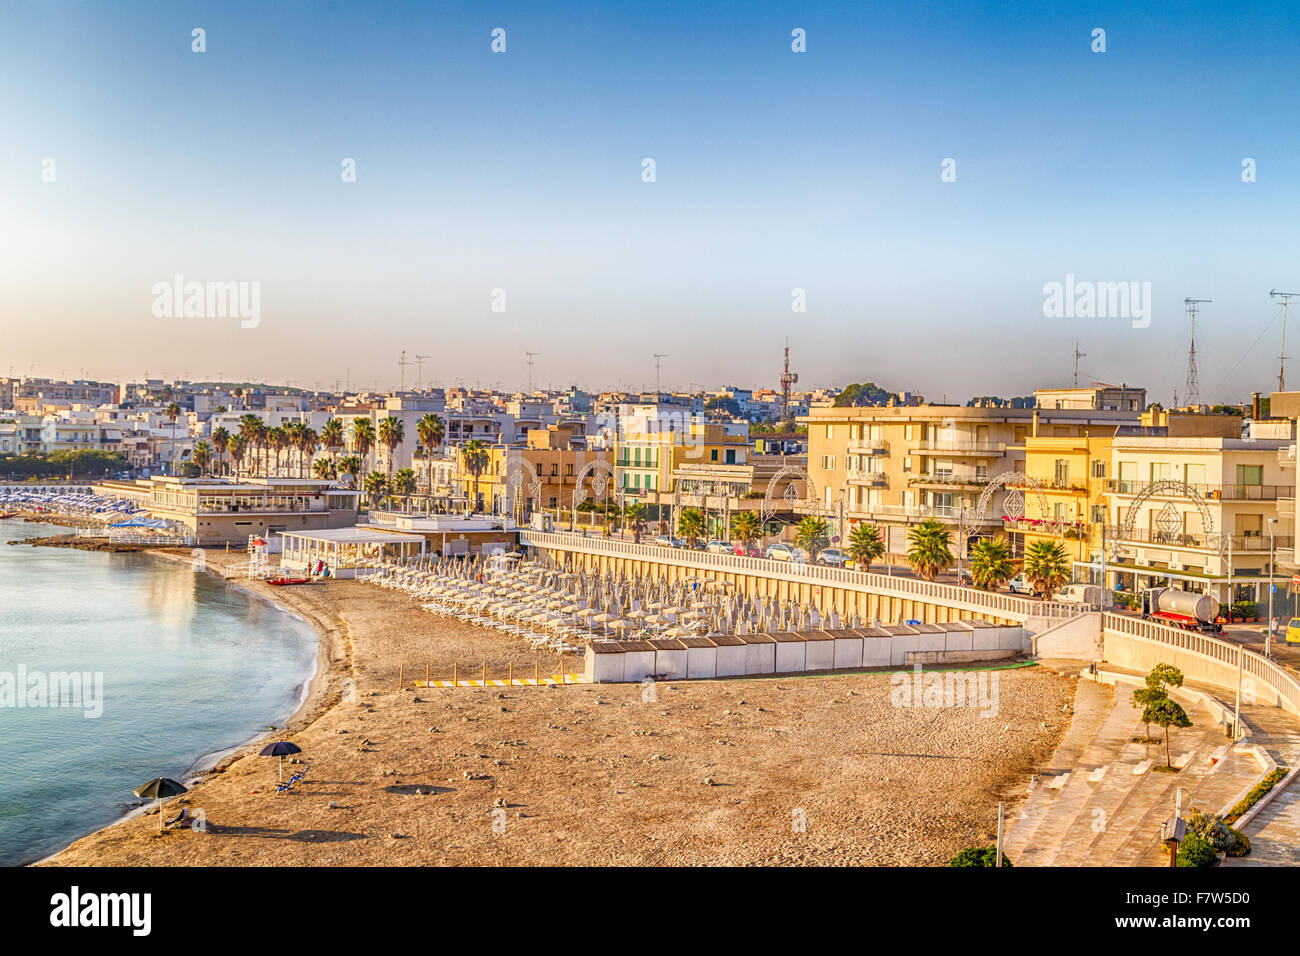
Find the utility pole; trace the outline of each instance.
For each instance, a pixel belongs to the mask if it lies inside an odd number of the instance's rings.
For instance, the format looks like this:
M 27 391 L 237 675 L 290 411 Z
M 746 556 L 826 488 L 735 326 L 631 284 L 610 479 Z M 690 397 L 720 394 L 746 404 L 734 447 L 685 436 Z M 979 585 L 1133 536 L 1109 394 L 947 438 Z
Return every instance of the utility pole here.
M 424 361 L 428 359 L 430 356 L 417 354 L 415 357 L 415 361 L 417 366 L 417 374 L 416 389 L 419 390 L 422 382 L 422 368 Z
M 668 357 L 668 353 L 654 353 L 656 376 L 656 401 L 657 403 L 661 394 L 660 380 L 661 358 Z
M 1086 357 L 1086 353 L 1079 352 L 1079 343 L 1076 341 L 1074 352 L 1074 360 L 1073 383 L 1074 387 L 1078 387 L 1079 362 L 1079 358 Z
M 1191 333 L 1185 389 L 1185 400 L 1188 405 L 1197 405 L 1200 401 L 1195 339 L 1195 320 L 1199 304 L 1213 301 L 1188 297 L 1184 300 L 1186 310 L 1191 322 Z
M 526 351 L 528 371 L 528 391 L 530 396 L 533 391 L 533 373 L 534 359 L 542 354 L 538 352 Z
M 1285 361 L 1287 357 L 1285 353 L 1285 344 L 1289 299 L 1296 296 L 1300 293 L 1280 292 L 1273 289 L 1270 293 L 1270 297 L 1281 300 L 1283 307 L 1282 340 L 1282 346 L 1279 361 L 1278 391 L 1285 391 Z

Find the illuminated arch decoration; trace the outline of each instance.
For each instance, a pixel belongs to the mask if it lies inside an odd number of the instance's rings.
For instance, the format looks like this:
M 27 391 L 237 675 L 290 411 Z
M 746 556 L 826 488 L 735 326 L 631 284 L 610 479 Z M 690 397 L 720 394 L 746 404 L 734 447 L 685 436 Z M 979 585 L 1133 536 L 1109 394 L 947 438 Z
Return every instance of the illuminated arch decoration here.
M 616 477 L 615 469 L 603 458 L 596 458 L 587 463 L 576 473 L 572 505 L 572 520 L 575 528 L 579 506 L 589 497 L 583 485 L 584 480 L 590 478 L 592 497 L 599 498 L 604 496 L 608 484 L 614 481 Z M 621 511 L 625 495 L 622 489 L 616 487 L 614 497 Z
M 542 482 L 533 464 L 522 456 L 511 470 L 508 476 L 508 484 L 511 489 L 512 501 L 518 504 L 521 498 L 520 492 L 524 484 L 524 473 L 528 474 L 528 481 L 527 485 L 528 495 L 533 501 L 533 511 L 538 513 L 541 509 L 541 492 Z
M 1122 541 L 1132 541 L 1136 526 L 1137 518 L 1142 506 L 1150 499 L 1158 495 L 1173 495 L 1189 499 L 1200 514 L 1206 540 L 1215 544 L 1218 555 L 1222 558 L 1226 552 L 1227 539 L 1224 534 L 1214 532 L 1213 515 L 1206 500 L 1191 486 L 1182 481 L 1160 480 L 1149 484 L 1136 496 L 1128 508 L 1119 534 L 1109 545 L 1109 559 L 1117 561 L 1123 549 Z M 1159 535 L 1169 540 L 1151 543 L 1178 546 L 1183 535 L 1181 514 L 1172 502 L 1167 502 L 1156 516 L 1155 522 Z
M 765 526 L 777 512 L 776 492 L 783 479 L 786 483 L 780 497 L 793 510 L 794 504 L 801 500 L 795 483 L 803 481 L 806 489 L 802 499 L 813 502 L 814 506 L 819 506 L 816 487 L 805 469 L 797 465 L 785 465 L 776 472 L 770 480 L 764 495 L 760 519 Z
M 959 546 L 964 550 L 964 539 L 985 522 L 993 494 L 1001 488 L 1008 492 L 1004 504 L 1004 514 L 1015 521 L 1025 517 L 1025 490 L 1031 491 L 1035 496 L 1047 527 L 1059 537 L 1063 537 L 1065 524 L 1050 517 L 1050 506 L 1045 493 L 1046 486 L 1038 479 L 1029 475 L 1011 472 L 998 475 L 991 479 L 979 497 L 973 516 L 968 520 L 963 517 L 960 524 L 959 535 L 963 540 Z

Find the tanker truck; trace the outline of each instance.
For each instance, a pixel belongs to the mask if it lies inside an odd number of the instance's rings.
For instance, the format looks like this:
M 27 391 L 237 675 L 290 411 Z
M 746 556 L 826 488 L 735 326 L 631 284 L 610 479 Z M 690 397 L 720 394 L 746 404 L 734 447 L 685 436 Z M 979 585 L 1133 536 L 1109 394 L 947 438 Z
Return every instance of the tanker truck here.
M 1144 590 L 1142 594 L 1142 617 L 1178 627 L 1183 629 L 1216 634 L 1221 632 L 1223 622 L 1219 615 L 1219 602 L 1209 595 L 1198 594 L 1170 587 L 1157 587 Z

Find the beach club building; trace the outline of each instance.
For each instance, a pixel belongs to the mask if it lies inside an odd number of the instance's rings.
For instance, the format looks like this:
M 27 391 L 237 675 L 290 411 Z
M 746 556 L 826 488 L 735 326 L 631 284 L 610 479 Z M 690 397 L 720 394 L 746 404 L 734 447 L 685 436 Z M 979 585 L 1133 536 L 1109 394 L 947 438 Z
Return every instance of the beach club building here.
M 278 539 L 272 537 L 290 531 L 311 531 L 351 527 L 357 520 L 358 492 L 339 487 L 334 481 L 292 478 L 245 478 L 238 480 L 215 478 L 183 478 L 172 475 L 129 481 L 109 481 L 95 487 L 97 492 L 131 499 L 154 516 L 184 527 L 197 545 L 246 547 L 250 537 L 263 537 L 274 544 Z
M 335 578 L 352 578 L 361 570 L 379 567 L 387 563 L 409 561 L 424 554 L 425 539 L 421 535 L 404 534 L 374 527 L 357 526 L 316 531 L 283 532 L 279 535 L 282 545 L 280 566 L 288 571 L 309 572 L 322 563 Z

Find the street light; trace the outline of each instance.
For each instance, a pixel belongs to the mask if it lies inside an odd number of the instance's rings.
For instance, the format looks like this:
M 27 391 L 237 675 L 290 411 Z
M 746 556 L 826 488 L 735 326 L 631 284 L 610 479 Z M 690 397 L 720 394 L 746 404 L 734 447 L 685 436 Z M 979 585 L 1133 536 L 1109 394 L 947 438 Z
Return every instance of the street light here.
M 1274 591 L 1275 533 L 1278 522 L 1278 518 L 1268 518 L 1270 544 L 1269 581 L 1269 615 L 1265 638 L 1265 657 L 1271 659 L 1271 648 L 1273 641 L 1274 617 Z

